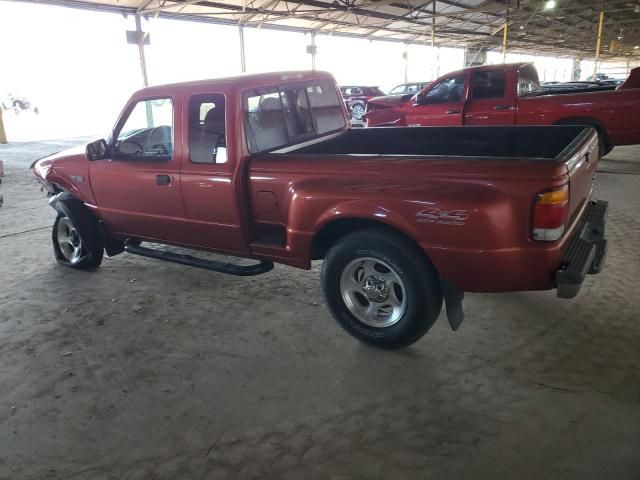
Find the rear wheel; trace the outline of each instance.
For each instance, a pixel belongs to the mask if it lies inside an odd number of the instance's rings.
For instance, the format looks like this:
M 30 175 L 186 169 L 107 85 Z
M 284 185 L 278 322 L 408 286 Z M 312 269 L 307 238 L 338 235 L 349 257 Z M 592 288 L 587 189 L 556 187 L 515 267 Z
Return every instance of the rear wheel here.
M 358 121 L 362 120 L 363 117 L 365 113 L 365 108 L 364 104 L 360 103 L 357 103 L 351 106 L 351 114 L 353 119 Z
M 52 237 L 54 252 L 57 261 L 62 265 L 77 269 L 92 268 L 98 267 L 101 264 L 103 256 L 103 246 L 101 242 L 97 240 L 100 235 L 82 235 L 80 230 L 70 217 L 59 215 L 56 219 L 52 232 Z M 84 226 L 87 228 L 93 228 L 93 226 Z
M 346 236 L 330 249 L 326 256 L 322 270 L 322 288 L 329 308 L 340 325 L 350 334 L 363 342 L 380 348 L 391 349 L 403 348 L 415 342 L 425 334 L 437 319 L 442 306 L 442 295 L 437 273 L 423 253 L 413 244 L 394 232 L 383 228 L 373 228 L 352 233 Z

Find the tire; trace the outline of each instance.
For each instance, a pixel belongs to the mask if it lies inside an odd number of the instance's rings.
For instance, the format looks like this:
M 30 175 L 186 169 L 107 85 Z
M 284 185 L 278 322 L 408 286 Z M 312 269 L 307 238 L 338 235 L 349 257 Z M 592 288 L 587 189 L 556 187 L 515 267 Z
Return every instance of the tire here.
M 351 116 L 354 120 L 361 121 L 365 113 L 365 105 L 361 103 L 356 103 L 351 106 Z
M 97 229 L 94 225 L 84 225 L 82 229 L 75 225 L 70 217 L 58 214 L 52 230 L 52 238 L 54 253 L 57 262 L 62 265 L 76 269 L 86 269 L 97 268 L 101 263 L 103 258 L 104 248 Z M 92 228 L 96 228 L 96 232 L 89 232 Z
M 418 340 L 431 328 L 440 313 L 443 299 L 438 274 L 425 255 L 413 244 L 400 235 L 389 229 L 375 227 L 350 233 L 337 242 L 327 253 L 322 268 L 321 281 L 324 297 L 335 319 L 350 335 L 367 344 L 384 349 L 399 349 L 410 345 Z

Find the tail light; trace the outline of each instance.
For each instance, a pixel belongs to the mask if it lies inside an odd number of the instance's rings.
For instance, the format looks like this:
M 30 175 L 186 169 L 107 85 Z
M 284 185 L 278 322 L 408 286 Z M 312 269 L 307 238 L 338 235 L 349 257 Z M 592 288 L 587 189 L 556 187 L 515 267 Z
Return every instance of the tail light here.
M 553 241 L 559 239 L 564 233 L 568 216 L 569 204 L 569 186 L 566 184 L 559 188 L 539 193 L 535 197 L 533 220 L 533 239 L 541 241 Z

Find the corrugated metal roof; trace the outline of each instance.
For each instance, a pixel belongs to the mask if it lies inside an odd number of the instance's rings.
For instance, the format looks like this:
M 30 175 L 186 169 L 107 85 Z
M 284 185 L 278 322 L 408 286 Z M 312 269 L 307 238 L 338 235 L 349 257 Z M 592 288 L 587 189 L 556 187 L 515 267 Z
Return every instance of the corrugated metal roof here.
M 325 34 L 354 36 L 403 42 L 429 44 L 435 39 L 435 45 L 482 48 L 488 50 L 501 48 L 503 26 L 508 23 L 508 42 L 510 51 L 578 56 L 591 59 L 595 54 L 599 11 L 604 8 L 605 18 L 601 54 L 606 57 L 638 56 L 640 43 L 640 0 L 556 0 L 556 7 L 547 9 L 547 0 L 292 0 L 228 0 L 224 1 L 196 0 L 33 0 L 39 3 L 59 4 L 76 7 L 118 11 L 148 16 L 158 16 L 219 23 L 309 31 Z

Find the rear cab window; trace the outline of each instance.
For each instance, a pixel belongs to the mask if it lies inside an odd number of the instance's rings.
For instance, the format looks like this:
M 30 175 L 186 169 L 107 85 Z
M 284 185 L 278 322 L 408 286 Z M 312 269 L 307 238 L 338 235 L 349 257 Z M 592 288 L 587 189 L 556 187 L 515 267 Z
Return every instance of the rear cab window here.
M 338 95 L 332 82 L 328 80 L 314 80 L 303 83 L 262 88 L 245 92 L 243 97 L 244 115 L 248 146 L 251 153 L 263 152 L 296 144 L 330 133 L 344 129 L 346 124 L 342 108 L 342 100 Z

